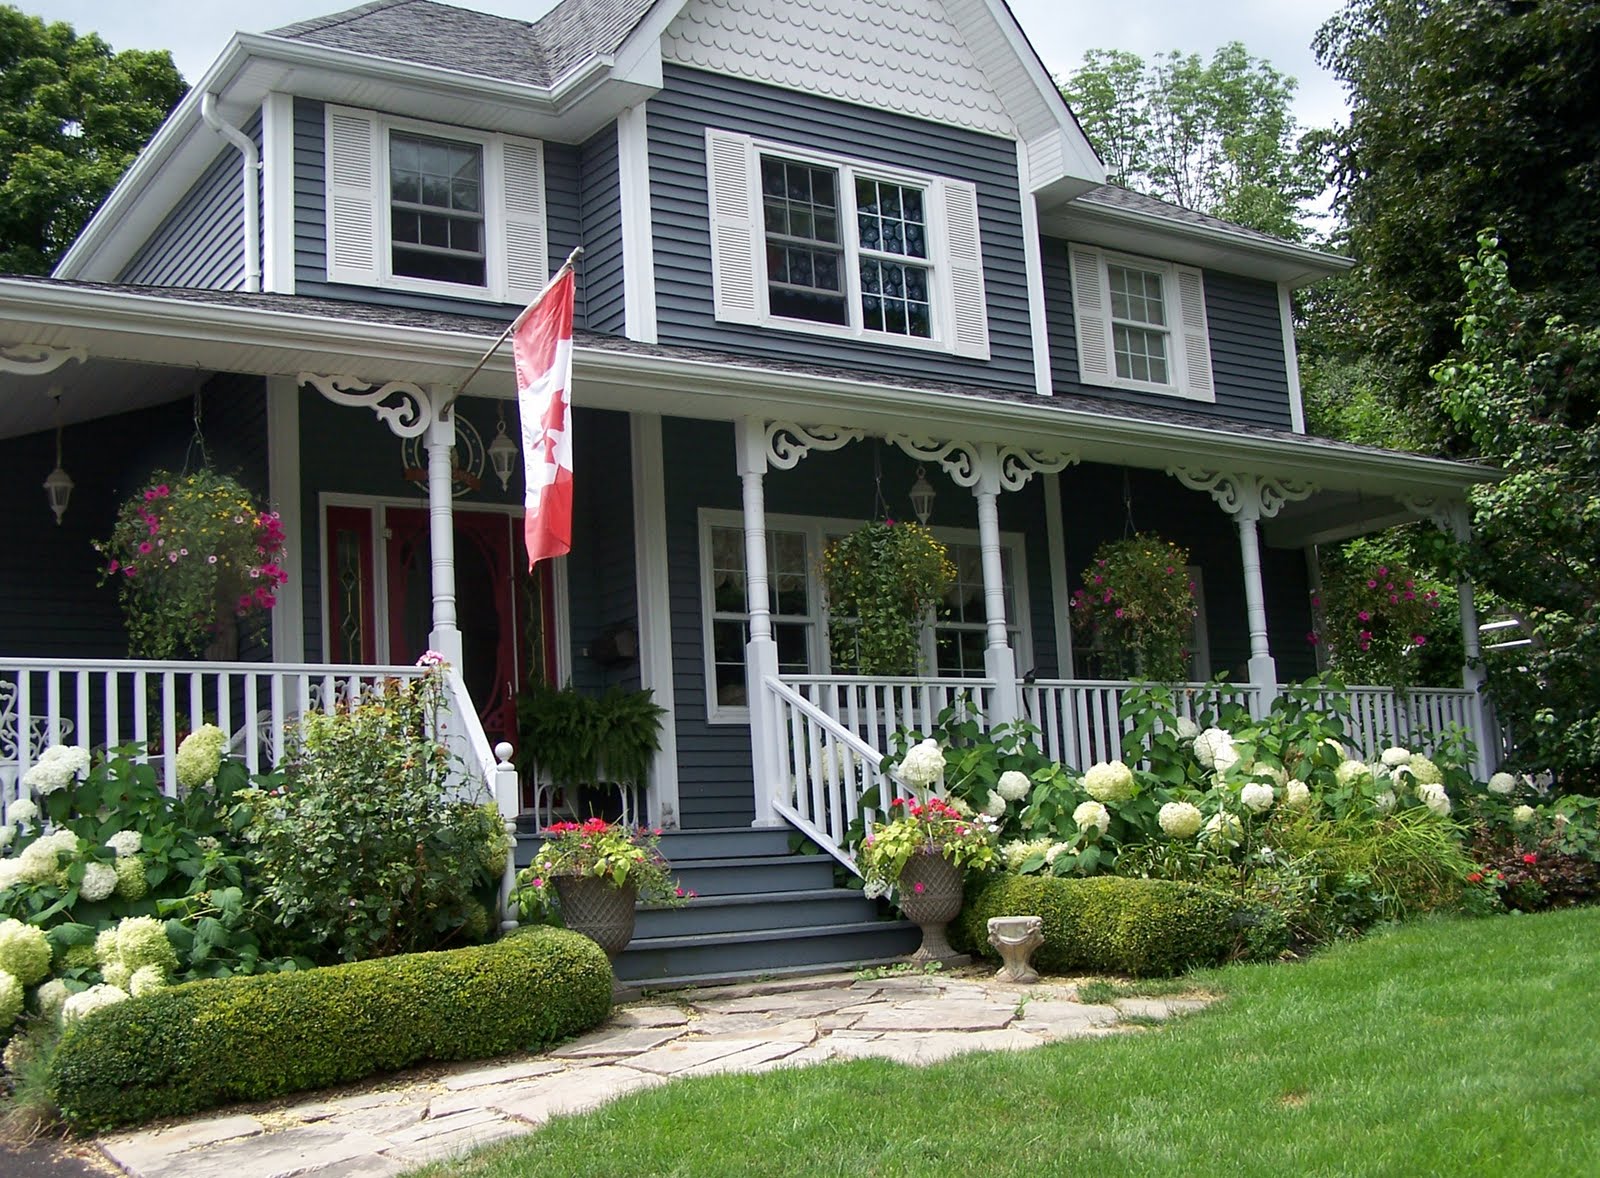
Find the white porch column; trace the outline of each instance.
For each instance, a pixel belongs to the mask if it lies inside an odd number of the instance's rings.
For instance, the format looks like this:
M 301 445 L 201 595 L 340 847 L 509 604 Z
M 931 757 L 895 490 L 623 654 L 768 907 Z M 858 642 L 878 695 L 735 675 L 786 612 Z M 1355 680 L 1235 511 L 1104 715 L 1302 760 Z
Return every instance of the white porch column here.
M 779 675 L 778 653 L 771 626 L 764 502 L 764 477 L 767 467 L 767 443 L 764 422 L 749 417 L 738 423 L 736 435 L 736 458 L 741 481 L 745 548 L 745 568 L 749 639 L 746 646 L 746 690 L 749 707 L 755 796 L 754 827 L 775 826 L 780 824 L 773 806 L 772 792 L 780 776 L 771 711 L 767 704 L 765 680 Z
M 982 572 L 984 581 L 986 628 L 985 673 L 995 684 L 990 710 L 990 721 L 996 724 L 1013 722 L 1021 715 L 1020 693 L 1014 652 L 1009 644 L 998 516 L 998 497 L 1001 490 L 1001 468 L 997 445 L 983 442 L 978 448 L 978 479 L 973 488 L 977 508 Z
M 1462 686 L 1474 694 L 1470 705 L 1478 754 L 1475 773 L 1479 781 L 1486 780 L 1498 766 L 1499 756 L 1487 747 L 1491 731 L 1484 691 L 1486 673 L 1483 662 L 1479 626 L 1472 581 L 1464 574 L 1458 581 L 1458 599 L 1464 651 Z M 1471 524 L 1469 510 L 1465 504 L 1452 504 L 1449 513 L 1450 530 L 1459 543 L 1466 545 L 1471 540 Z
M 1305 499 L 1316 490 L 1314 484 L 1240 472 L 1169 467 L 1167 472 L 1191 489 L 1208 491 L 1221 508 L 1235 519 L 1239 533 L 1247 611 L 1247 622 L 1251 652 L 1248 664 L 1248 681 L 1258 689 L 1257 705 L 1263 715 L 1278 695 L 1276 665 L 1270 651 L 1260 554 L 1259 521 L 1274 517 L 1286 502 Z
M 662 416 L 637 411 L 630 413 L 636 572 L 641 686 L 652 691 L 654 702 L 666 710 L 659 743 L 650 771 L 650 816 L 653 824 L 675 828 L 680 825 L 680 812 L 676 733 L 675 688 L 672 653 Z
M 454 417 L 450 414 L 436 414 L 427 431 L 429 518 L 431 554 L 432 626 L 429 637 L 430 646 L 442 654 L 458 670 L 462 669 L 462 641 L 457 625 L 453 530 L 453 448 L 455 441 Z M 448 402 L 449 391 L 436 386 L 428 391 L 435 407 Z M 422 652 L 409 652 L 409 659 Z

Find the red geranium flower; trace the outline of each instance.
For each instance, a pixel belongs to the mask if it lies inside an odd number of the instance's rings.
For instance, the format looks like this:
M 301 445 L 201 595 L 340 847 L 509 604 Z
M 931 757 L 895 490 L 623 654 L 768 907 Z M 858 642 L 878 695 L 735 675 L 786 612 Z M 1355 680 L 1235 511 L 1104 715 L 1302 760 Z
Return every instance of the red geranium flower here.
M 1537 863 L 1537 855 L 1534 853 L 1527 853 L 1522 856 L 1524 864 L 1531 865 Z

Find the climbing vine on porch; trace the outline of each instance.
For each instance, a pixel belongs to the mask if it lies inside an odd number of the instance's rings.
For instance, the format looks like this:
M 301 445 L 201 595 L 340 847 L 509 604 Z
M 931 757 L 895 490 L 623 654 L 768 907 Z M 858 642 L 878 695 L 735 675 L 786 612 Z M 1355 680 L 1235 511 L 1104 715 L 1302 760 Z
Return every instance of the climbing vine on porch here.
M 919 670 L 921 625 L 939 606 L 957 572 L 944 545 L 920 524 L 888 520 L 871 522 L 828 544 L 821 561 L 829 612 L 829 633 L 833 668 L 836 672 L 869 675 L 912 675 Z
M 1193 586 L 1188 572 L 1189 554 L 1184 548 L 1153 534 L 1140 533 L 1128 538 L 1102 544 L 1081 576 L 1082 586 L 1072 594 L 1073 627 L 1085 647 L 1098 652 L 1107 663 L 1102 672 L 1108 677 L 1135 678 L 1174 683 L 1186 679 L 1194 612 Z

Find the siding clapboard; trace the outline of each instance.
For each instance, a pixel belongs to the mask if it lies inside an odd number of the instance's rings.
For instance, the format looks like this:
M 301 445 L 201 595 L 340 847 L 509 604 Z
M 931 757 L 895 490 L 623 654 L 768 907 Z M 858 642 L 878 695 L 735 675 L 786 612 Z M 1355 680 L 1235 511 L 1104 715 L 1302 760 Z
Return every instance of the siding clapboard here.
M 1208 403 L 1172 396 L 1081 383 L 1066 241 L 1048 238 L 1041 240 L 1053 387 L 1058 391 L 1130 404 L 1181 410 L 1205 417 L 1291 429 L 1288 386 L 1277 289 L 1272 283 L 1211 270 L 1204 271 L 1205 298 L 1216 401 Z
M 581 173 L 580 204 L 582 239 L 586 251 L 579 270 L 585 281 L 585 325 L 592 331 L 621 335 L 625 332 L 623 251 L 618 136 L 616 124 L 611 124 L 589 139 L 579 151 Z
M 243 196 L 240 152 L 231 145 L 225 145 L 205 171 L 118 275 L 117 281 L 126 283 L 217 290 L 243 290 L 245 285 L 245 252 L 243 242 Z M 243 129 L 261 148 L 261 120 L 258 113 Z
M 698 70 L 668 66 L 663 90 L 649 100 L 649 144 L 658 327 L 661 341 L 784 360 L 834 365 L 850 371 L 894 377 L 920 376 L 1024 389 L 1033 388 L 1032 352 L 1015 145 L 1008 140 Z M 707 126 L 924 174 L 933 173 L 977 184 L 991 353 L 990 361 L 961 359 L 942 353 L 719 322 L 713 316 L 705 135 Z

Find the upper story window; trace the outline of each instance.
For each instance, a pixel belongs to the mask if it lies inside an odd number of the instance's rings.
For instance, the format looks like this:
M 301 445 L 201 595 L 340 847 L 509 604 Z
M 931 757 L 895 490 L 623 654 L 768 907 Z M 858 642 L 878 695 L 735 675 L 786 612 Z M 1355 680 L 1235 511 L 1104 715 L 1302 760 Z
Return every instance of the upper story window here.
M 1111 253 L 1094 247 L 1074 244 L 1069 247 L 1080 375 L 1084 384 L 1148 391 L 1206 401 L 1215 401 L 1202 272 L 1194 268 Z
M 549 273 L 542 144 L 505 135 L 439 126 L 331 105 L 326 108 L 326 247 L 328 281 L 495 302 L 521 303 L 530 300 L 543 286 Z
M 707 130 L 715 314 L 718 320 L 949 352 L 986 360 L 989 352 L 976 189 L 971 183 L 930 176 L 916 176 L 862 162 L 823 156 L 722 131 Z

